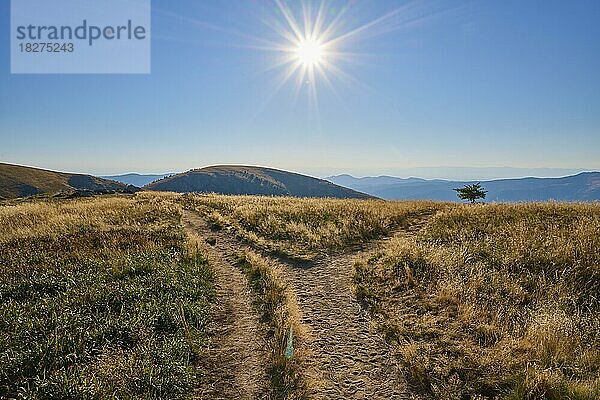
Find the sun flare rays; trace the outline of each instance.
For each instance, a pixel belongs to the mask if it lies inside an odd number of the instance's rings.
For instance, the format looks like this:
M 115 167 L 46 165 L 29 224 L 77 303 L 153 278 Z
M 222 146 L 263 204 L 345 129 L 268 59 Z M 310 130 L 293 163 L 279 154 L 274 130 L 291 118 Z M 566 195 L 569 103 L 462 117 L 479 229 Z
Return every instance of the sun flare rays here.
M 409 0 L 395 7 L 386 7 L 383 3 L 355 0 L 265 0 L 261 2 L 253 1 L 248 11 L 248 18 L 242 20 L 250 21 L 256 18 L 260 30 L 242 28 L 228 29 L 217 24 L 198 21 L 186 16 L 176 16 L 172 13 L 164 13 L 166 17 L 176 18 L 181 22 L 188 23 L 200 28 L 217 32 L 222 35 L 223 43 L 214 42 L 210 45 L 251 50 L 266 57 L 259 68 L 259 74 L 270 75 L 262 99 L 256 105 L 255 118 L 287 87 L 293 86 L 294 102 L 300 98 L 307 100 L 310 117 L 319 118 L 319 92 L 325 91 L 335 99 L 342 99 L 338 90 L 374 90 L 369 84 L 358 78 L 359 68 L 371 64 L 375 55 L 381 56 L 382 46 L 373 46 L 373 40 L 401 29 L 409 30 L 448 11 L 454 7 L 441 7 L 438 0 Z
M 348 71 L 367 58 L 368 54 L 355 51 L 360 43 L 402 28 L 407 28 L 439 14 L 439 10 L 431 7 L 433 3 L 426 1 L 410 1 L 398 7 L 378 14 L 374 13 L 358 22 L 356 16 L 361 14 L 353 8 L 354 2 L 348 1 L 323 0 L 319 1 L 302 0 L 291 2 L 283 0 L 273 0 L 275 7 L 274 17 L 263 19 L 263 23 L 269 27 L 278 37 L 271 49 L 276 58 L 269 70 L 276 69 L 282 71 L 273 88 L 278 92 L 290 82 L 294 82 L 296 95 L 305 94 L 312 116 L 319 117 L 319 90 L 326 89 L 333 94 L 335 98 L 339 98 L 336 88 L 343 86 L 363 88 L 367 86 Z

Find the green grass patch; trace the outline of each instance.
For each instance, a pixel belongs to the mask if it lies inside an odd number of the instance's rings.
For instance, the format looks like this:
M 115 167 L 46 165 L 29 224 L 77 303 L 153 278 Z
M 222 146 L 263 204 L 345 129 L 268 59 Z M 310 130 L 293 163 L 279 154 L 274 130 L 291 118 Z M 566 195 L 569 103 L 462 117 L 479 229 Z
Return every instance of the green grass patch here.
M 197 367 L 205 343 L 209 304 L 214 295 L 210 267 L 201 255 L 188 253 L 177 211 L 158 200 L 147 199 L 101 198 L 0 207 L 0 266 L 0 398 L 62 399 L 77 398 L 149 399 L 192 398 L 201 372 Z

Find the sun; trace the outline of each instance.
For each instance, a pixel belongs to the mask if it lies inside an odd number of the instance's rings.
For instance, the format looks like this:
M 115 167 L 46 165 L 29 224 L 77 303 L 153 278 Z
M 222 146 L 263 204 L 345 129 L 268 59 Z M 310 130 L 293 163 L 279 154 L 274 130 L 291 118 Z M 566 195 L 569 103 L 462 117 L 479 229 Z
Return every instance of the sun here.
M 423 16 L 421 10 L 410 2 L 367 21 L 360 21 L 361 7 L 354 7 L 355 0 L 269 0 L 276 5 L 262 15 L 261 20 L 268 29 L 265 37 L 256 38 L 253 49 L 271 52 L 274 56 L 272 62 L 264 69 L 276 77 L 271 89 L 260 106 L 262 110 L 289 81 L 295 85 L 294 95 L 296 100 L 300 94 L 307 99 L 310 117 L 319 123 L 319 93 L 325 89 L 336 98 L 342 98 L 337 91 L 337 85 L 367 87 L 364 83 L 353 77 L 349 70 L 354 63 L 366 64 L 370 62 L 366 41 L 370 41 L 377 37 L 432 17 L 435 13 Z
M 322 62 L 325 54 L 324 47 L 320 40 L 313 38 L 303 38 L 298 41 L 296 46 L 294 54 L 297 59 L 300 63 L 306 67 L 310 67 L 317 66 Z

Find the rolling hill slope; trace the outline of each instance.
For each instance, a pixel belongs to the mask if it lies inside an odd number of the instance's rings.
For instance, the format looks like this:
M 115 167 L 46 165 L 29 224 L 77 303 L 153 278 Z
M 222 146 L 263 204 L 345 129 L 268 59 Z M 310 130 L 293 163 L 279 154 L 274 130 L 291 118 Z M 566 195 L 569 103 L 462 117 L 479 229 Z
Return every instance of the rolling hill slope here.
M 121 191 L 128 192 L 135 191 L 137 188 L 117 182 L 88 175 L 57 172 L 41 169 L 3 163 L 0 163 L 0 198 L 8 199 L 13 198 L 25 197 L 38 194 L 65 192 L 104 192 Z
M 285 171 L 262 167 L 242 166 L 213 166 L 200 169 L 197 169 L 171 176 L 145 186 L 144 189 L 156 191 L 166 191 L 184 193 L 196 192 L 201 193 L 213 193 L 239 195 L 252 195 L 312 197 L 349 198 L 367 198 L 371 196 L 340 186 L 324 180 Z
M 527 178 L 492 180 L 482 182 L 483 187 L 488 191 L 486 201 L 505 202 L 538 201 L 600 201 L 600 172 L 583 172 L 576 175 L 557 178 Z M 456 194 L 452 189 L 474 182 L 468 181 L 428 180 L 416 178 L 375 177 L 357 178 L 347 175 L 340 175 L 327 178 L 331 182 L 382 198 L 395 200 L 406 199 L 424 199 L 448 201 L 458 201 Z

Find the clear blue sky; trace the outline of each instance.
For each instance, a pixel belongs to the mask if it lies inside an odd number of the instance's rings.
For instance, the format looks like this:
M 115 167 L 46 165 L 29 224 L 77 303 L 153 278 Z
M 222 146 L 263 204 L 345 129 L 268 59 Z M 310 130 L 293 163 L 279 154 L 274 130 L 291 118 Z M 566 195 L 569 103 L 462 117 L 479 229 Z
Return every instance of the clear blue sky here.
M 357 175 L 395 173 L 420 167 L 486 167 L 600 169 L 600 0 L 577 0 L 437 1 L 422 2 L 393 13 L 408 2 L 397 0 L 329 1 L 327 17 L 332 19 L 347 5 L 347 12 L 341 20 L 340 32 L 352 30 L 391 12 L 391 16 L 347 40 L 339 50 L 354 54 L 350 59 L 331 61 L 352 79 L 330 71 L 331 87 L 319 80 L 301 85 L 298 92 L 293 81 L 274 91 L 283 68 L 272 68 L 279 54 L 254 48 L 263 39 L 283 43 L 267 24 L 286 23 L 273 2 L 257 0 L 164 0 L 152 2 L 152 73 L 148 75 L 10 75 L 9 2 L 0 0 L 0 161 L 78 172 L 100 173 L 180 171 L 212 164 L 253 164 L 270 166 L 318 175 L 348 171 Z M 319 116 L 309 101 L 310 85 L 316 85 Z M 287 2 L 300 15 L 300 1 Z M 320 2 L 311 1 L 314 10 Z

